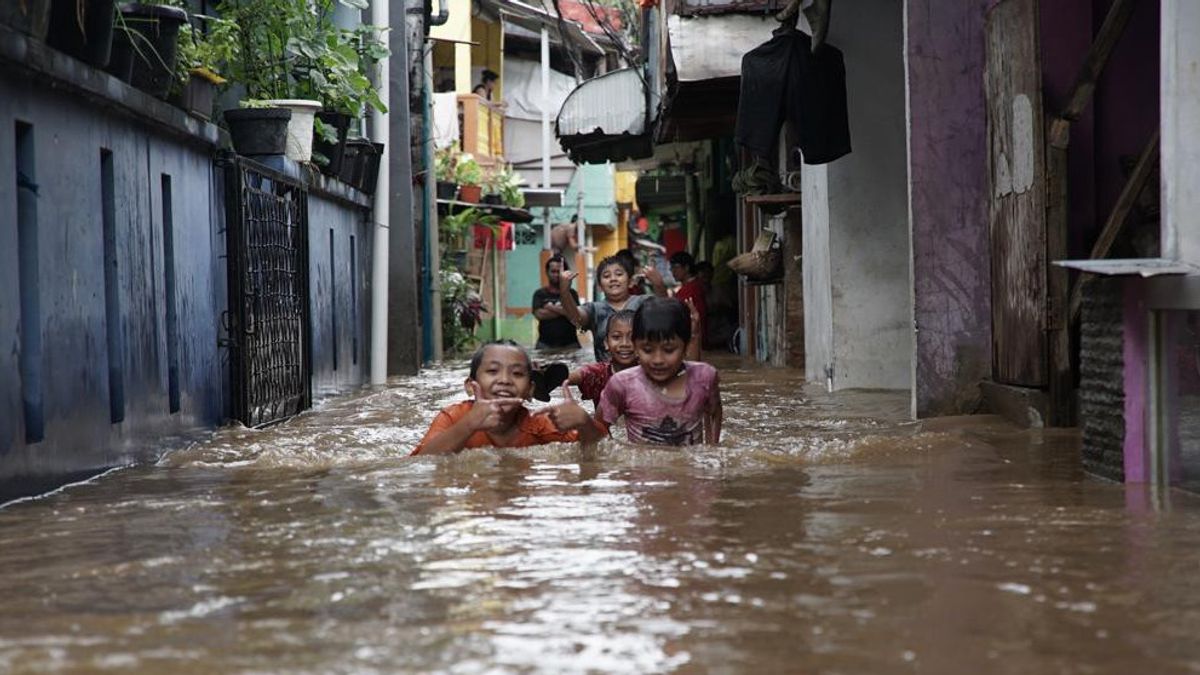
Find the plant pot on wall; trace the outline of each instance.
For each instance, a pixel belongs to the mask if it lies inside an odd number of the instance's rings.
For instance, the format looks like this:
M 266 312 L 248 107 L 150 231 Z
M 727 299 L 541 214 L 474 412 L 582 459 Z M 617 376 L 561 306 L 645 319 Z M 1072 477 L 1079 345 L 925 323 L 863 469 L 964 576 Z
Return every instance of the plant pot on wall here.
M 281 155 L 285 153 L 288 135 L 287 130 L 292 113 L 290 110 L 273 108 L 226 109 L 224 116 L 228 126 L 235 151 L 241 155 Z
M 165 98 L 175 77 L 178 33 L 181 25 L 187 21 L 187 13 L 177 7 L 132 3 L 121 6 L 122 19 L 131 54 L 132 65 L 129 82 L 135 87 L 155 97 Z
M 52 0 L 49 31 L 46 44 L 95 67 L 104 68 L 109 63 L 114 31 L 114 0 Z
M 321 153 L 329 162 L 321 167 L 322 173 L 332 177 L 337 177 L 341 170 L 351 117 L 347 114 L 325 110 L 316 114 L 317 119 L 334 130 L 338 139 L 336 143 L 326 141 L 315 134 L 313 140 L 313 153 Z
M 343 159 L 338 178 L 346 184 L 357 188 L 362 180 L 364 166 L 368 153 L 372 152 L 370 141 L 360 138 L 351 138 L 346 140 Z
M 287 131 L 287 148 L 285 153 L 288 158 L 298 162 L 311 162 L 313 143 L 313 120 L 322 107 L 319 101 L 304 99 L 271 99 L 263 102 L 272 107 L 286 109 L 292 112 Z
M 203 68 L 194 68 L 189 71 L 189 79 L 179 96 L 179 105 L 191 114 L 207 121 L 211 119 L 217 87 L 226 80 Z
M 359 160 L 362 168 L 358 180 L 357 187 L 366 194 L 372 195 L 376 192 L 379 170 L 385 145 L 381 143 L 371 142 L 360 151 Z
M 436 195 L 437 199 L 448 200 L 453 200 L 457 194 L 458 186 L 456 183 L 447 181 L 437 181 L 436 186 Z
M 464 202 L 469 203 L 479 203 L 482 195 L 482 186 L 478 185 L 464 185 L 459 186 L 459 199 Z
M 40 40 L 45 39 L 48 30 L 51 5 L 49 0 L 2 0 L 0 4 L 0 23 Z

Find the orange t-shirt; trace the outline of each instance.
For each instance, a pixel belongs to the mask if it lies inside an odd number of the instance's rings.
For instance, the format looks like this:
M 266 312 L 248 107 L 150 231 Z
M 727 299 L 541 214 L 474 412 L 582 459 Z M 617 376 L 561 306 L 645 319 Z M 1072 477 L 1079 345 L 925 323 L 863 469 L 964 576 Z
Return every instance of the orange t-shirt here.
M 504 444 L 495 442 L 486 431 L 477 431 L 471 434 L 464 445 L 464 449 L 483 447 L 525 447 L 556 442 L 573 442 L 578 440 L 578 432 L 573 430 L 565 432 L 559 430 L 548 417 L 530 415 L 528 409 L 522 407 L 521 418 L 517 423 L 518 432 Z M 464 417 L 472 407 L 474 401 L 464 401 L 445 408 L 436 416 L 427 432 L 411 454 L 416 456 L 431 438 L 444 432 Z

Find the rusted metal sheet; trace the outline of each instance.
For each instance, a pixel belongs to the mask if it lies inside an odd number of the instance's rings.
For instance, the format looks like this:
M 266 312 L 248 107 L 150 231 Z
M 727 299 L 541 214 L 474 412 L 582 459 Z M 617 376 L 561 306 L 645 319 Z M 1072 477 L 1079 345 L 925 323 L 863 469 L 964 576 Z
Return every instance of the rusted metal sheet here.
M 1046 211 L 1044 133 L 1039 50 L 1037 32 L 1038 0 L 1002 0 L 988 13 L 986 87 L 988 111 L 991 259 L 992 274 L 993 356 L 995 379 L 1003 383 L 1038 387 L 1046 385 Z

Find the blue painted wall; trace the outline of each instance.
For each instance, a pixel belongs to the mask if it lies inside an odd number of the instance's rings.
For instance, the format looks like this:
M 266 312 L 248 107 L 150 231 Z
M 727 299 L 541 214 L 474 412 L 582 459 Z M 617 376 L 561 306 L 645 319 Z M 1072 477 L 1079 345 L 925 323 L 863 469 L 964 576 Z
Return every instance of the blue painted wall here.
M 136 91 L 110 77 L 31 42 L 18 51 L 30 60 L 13 64 L 10 43 L 0 49 L 0 140 L 0 499 L 46 489 L 68 478 L 156 457 L 225 422 L 229 408 L 229 375 L 221 325 L 227 305 L 223 171 L 214 167 L 217 130 Z M 367 380 L 371 248 L 368 199 L 338 183 L 315 179 L 309 192 L 311 314 L 313 323 L 313 392 L 316 399 L 357 387 Z M 19 220 L 16 144 L 18 124 L 32 141 L 32 180 L 37 184 L 34 219 Z M 106 263 L 102 150 L 111 153 L 112 259 Z M 29 438 L 26 397 L 41 389 L 42 438 Z M 123 382 L 123 415 L 114 416 L 112 382 Z M 26 310 L 37 305 L 41 314 L 33 327 L 22 311 L 22 294 Z M 116 271 L 113 292 L 106 294 L 106 267 Z M 169 176 L 170 208 L 164 214 L 164 176 Z M 22 231 L 27 250 L 36 245 L 36 256 L 21 259 Z M 177 410 L 169 393 L 173 380 L 178 386 Z M 29 347 L 41 340 L 41 358 Z M 355 240 L 353 265 L 350 256 L 350 236 Z M 168 323 L 169 305 L 175 316 L 174 327 Z
M 220 423 L 225 409 L 225 377 L 216 347 L 219 314 L 225 307 L 223 236 L 217 214 L 211 144 L 148 134 L 141 125 L 58 91 L 34 87 L 30 80 L 0 80 L 0 407 L 0 478 L 99 469 L 154 455 L 163 436 L 179 436 Z M 18 121 L 31 126 L 37 187 L 35 232 L 38 273 L 35 288 L 20 288 L 19 275 L 15 131 Z M 41 442 L 27 443 L 22 401 L 23 384 L 18 365 L 23 346 L 19 331 L 21 292 L 33 294 L 40 305 L 42 356 L 34 366 L 40 373 L 45 434 Z M 180 407 L 174 414 L 169 410 L 162 176 L 171 178 L 178 336 Z M 101 171 L 101 148 L 112 152 L 119 315 L 106 316 Z M 124 421 L 111 423 L 107 321 L 116 321 L 125 346 L 114 370 L 123 373 L 125 400 Z

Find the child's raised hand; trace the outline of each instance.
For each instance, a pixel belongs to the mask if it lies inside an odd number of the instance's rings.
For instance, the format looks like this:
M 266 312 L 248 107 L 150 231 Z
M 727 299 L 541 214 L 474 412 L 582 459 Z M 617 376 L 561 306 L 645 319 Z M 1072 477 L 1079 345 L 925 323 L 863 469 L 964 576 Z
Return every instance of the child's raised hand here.
M 701 328 L 701 319 L 700 314 L 691 298 L 686 298 L 684 302 L 689 312 L 692 335 L 699 335 Z
M 653 285 L 664 284 L 662 276 L 656 267 L 648 265 L 644 267 L 642 271 L 647 280 Z
M 562 386 L 563 402 L 537 410 L 534 414 L 548 416 L 553 424 L 561 431 L 566 431 L 578 429 L 590 423 L 591 417 L 574 399 L 568 384 L 564 383 Z

